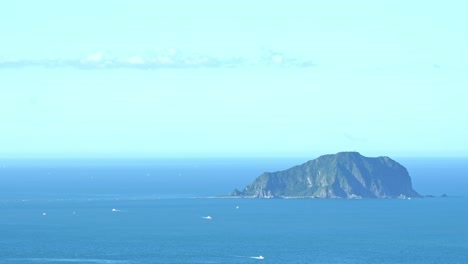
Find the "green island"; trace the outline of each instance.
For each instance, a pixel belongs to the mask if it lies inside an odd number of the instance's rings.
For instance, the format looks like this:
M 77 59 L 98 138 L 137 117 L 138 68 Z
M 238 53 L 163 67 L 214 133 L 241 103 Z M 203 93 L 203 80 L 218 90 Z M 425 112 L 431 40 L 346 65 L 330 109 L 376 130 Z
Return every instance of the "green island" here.
M 275 172 L 265 172 L 258 177 L 241 191 L 236 189 L 231 193 L 230 197 L 257 198 L 356 198 L 404 198 L 408 199 L 422 197 L 412 187 L 411 179 L 406 168 L 389 157 L 366 157 L 357 152 L 341 152 L 333 155 L 324 155 L 300 165 L 295 166 L 286 170 Z

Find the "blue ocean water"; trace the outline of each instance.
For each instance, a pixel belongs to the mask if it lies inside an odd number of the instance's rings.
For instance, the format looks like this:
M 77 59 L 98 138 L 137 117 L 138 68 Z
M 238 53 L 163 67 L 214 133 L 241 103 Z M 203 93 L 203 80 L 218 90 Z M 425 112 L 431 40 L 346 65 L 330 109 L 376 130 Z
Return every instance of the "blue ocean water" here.
M 413 177 L 414 188 L 422 194 L 449 194 L 448 198 L 362 200 L 320 199 L 261 200 L 255 199 L 220 199 L 206 197 L 226 193 L 235 188 L 241 188 L 262 172 L 284 169 L 301 162 L 295 159 L 287 160 L 230 160 L 217 159 L 213 160 L 97 160 L 71 160 L 0 161 L 0 263 L 316 263 L 468 263 L 468 190 L 467 180 L 468 164 L 463 160 L 408 160 L 404 162 Z M 264 259 L 256 259 L 260 254 Z

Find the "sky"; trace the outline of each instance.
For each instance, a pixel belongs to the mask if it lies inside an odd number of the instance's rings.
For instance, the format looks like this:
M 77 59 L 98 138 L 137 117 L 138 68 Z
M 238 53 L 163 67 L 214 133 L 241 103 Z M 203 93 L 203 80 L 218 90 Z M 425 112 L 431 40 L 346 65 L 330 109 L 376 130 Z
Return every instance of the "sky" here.
M 467 78 L 468 18 L 465 13 L 468 5 L 465 1 L 374 1 L 368 0 L 346 1 L 288 1 L 206 0 L 196 1 L 92 0 L 72 1 L 50 0 L 37 1 L 15 0 L 2 3 L 0 17 L 0 157 L 309 157 L 342 151 L 358 151 L 368 156 L 443 157 L 468 157 Z

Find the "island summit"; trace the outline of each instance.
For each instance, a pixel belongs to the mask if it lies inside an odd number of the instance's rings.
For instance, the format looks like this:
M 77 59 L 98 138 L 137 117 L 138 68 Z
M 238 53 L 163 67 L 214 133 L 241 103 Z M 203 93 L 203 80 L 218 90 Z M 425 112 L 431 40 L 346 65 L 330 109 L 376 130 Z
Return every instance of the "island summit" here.
M 372 158 L 363 156 L 357 152 L 342 152 L 332 155 L 323 155 L 318 158 L 283 171 L 263 173 L 241 191 L 235 189 L 230 195 L 237 197 L 260 198 L 412 198 L 421 197 L 412 187 L 411 179 L 406 168 L 397 162 L 386 156 Z

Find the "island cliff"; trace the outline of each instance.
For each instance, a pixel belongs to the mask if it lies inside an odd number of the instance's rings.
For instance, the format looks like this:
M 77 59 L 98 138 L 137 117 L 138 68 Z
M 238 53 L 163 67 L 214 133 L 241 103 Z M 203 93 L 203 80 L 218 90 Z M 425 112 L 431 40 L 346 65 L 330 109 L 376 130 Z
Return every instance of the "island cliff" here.
M 241 191 L 235 189 L 230 196 L 264 198 L 400 198 L 421 197 L 412 187 L 411 179 L 405 167 L 388 157 L 379 157 L 373 158 L 365 157 L 356 152 L 342 152 L 332 155 L 326 155 L 283 171 L 263 173 Z

